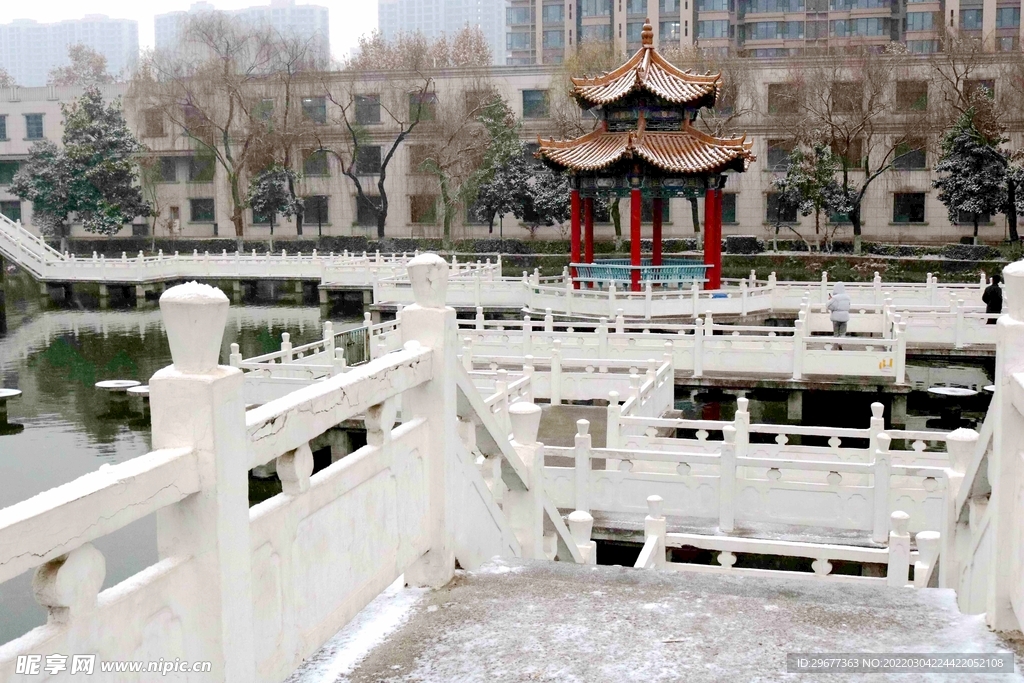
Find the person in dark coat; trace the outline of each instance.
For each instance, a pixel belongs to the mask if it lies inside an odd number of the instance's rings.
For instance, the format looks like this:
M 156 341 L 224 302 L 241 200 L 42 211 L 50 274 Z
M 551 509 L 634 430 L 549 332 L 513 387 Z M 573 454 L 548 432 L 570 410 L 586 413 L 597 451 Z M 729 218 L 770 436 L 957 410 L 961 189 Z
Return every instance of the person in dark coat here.
M 982 299 L 986 306 L 986 313 L 990 314 L 987 324 L 996 324 L 996 317 L 991 317 L 992 314 L 997 315 L 1002 312 L 1003 300 L 1002 290 L 1000 286 L 1001 278 L 999 274 L 992 274 L 991 283 L 984 291 Z

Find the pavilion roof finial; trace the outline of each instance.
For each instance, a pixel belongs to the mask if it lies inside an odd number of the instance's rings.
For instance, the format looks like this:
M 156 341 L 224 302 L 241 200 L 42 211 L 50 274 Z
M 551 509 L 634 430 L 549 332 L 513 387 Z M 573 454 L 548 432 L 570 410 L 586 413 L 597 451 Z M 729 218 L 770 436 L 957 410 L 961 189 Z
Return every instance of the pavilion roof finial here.
M 649 18 L 646 18 L 641 33 L 641 42 L 643 47 L 653 47 L 653 27 Z

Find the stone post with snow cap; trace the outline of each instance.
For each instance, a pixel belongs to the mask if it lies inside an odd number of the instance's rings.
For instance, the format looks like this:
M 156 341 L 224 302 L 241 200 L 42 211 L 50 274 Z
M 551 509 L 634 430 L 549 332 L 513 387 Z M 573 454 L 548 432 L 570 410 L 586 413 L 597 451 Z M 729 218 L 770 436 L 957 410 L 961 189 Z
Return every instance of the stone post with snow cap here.
M 1019 630 L 1020 626 L 1011 603 L 1012 598 L 1021 599 L 1020 528 L 1022 512 L 1017 502 L 1021 483 L 1019 448 L 1024 441 L 1024 420 L 1014 404 L 1022 389 L 1015 374 L 1024 372 L 1024 261 L 1017 261 L 1003 269 L 1005 311 L 997 321 L 996 365 L 994 379 L 996 388 L 989 410 L 997 412 L 988 419 L 994 418 L 992 449 L 988 457 L 988 480 L 992 488 L 989 507 L 992 556 L 988 563 L 991 573 L 986 610 L 986 623 L 995 630 Z
M 437 588 L 448 583 L 455 574 L 453 469 L 456 462 L 455 451 L 458 434 L 455 375 L 457 359 L 456 348 L 456 315 L 453 308 L 445 306 L 449 272 L 446 262 L 436 254 L 424 253 L 408 261 L 407 269 L 416 302 L 403 309 L 401 331 L 403 345 L 418 344 L 432 349 L 432 380 L 405 392 L 402 397 L 403 416 L 406 420 L 421 417 L 428 421 L 430 432 L 430 448 L 425 458 L 425 475 L 428 481 L 428 526 L 432 547 L 405 572 L 406 582 L 412 585 Z
M 193 615 L 198 628 L 184 630 L 185 651 L 197 653 L 196 659 L 213 661 L 213 670 L 222 672 L 220 680 L 232 683 L 248 683 L 256 679 L 253 634 L 253 599 L 251 587 L 251 555 L 248 495 L 248 467 L 242 373 L 238 368 L 217 365 L 229 304 L 227 296 L 217 288 L 193 282 L 166 289 L 159 302 L 174 364 L 157 372 L 149 381 L 153 449 L 188 447 L 194 450 L 198 462 L 201 490 L 177 504 L 160 509 L 156 514 L 158 552 L 161 559 L 190 556 L 194 557 L 194 603 L 203 606 Z
M 510 489 L 504 494 L 503 509 L 522 549 L 523 557 L 530 559 L 544 559 L 544 520 L 543 503 L 544 447 L 537 439 L 542 411 L 540 407 L 534 404 L 521 401 L 512 405 L 509 410 L 513 437 L 512 446 L 524 464 L 528 474 L 527 488 Z

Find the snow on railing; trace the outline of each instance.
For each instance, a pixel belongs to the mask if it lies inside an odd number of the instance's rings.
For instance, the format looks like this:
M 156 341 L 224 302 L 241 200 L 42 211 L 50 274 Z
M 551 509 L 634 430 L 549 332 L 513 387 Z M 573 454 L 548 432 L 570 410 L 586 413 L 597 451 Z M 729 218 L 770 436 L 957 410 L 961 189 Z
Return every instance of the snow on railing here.
M 160 298 L 173 364 L 150 379 L 154 452 L 94 473 L 0 511 L 0 582 L 35 568 L 35 595 L 49 615 L 47 624 L 0 648 L 0 681 L 14 680 L 18 655 L 74 651 L 98 652 L 106 660 L 149 659 L 211 661 L 222 680 L 269 682 L 282 680 L 401 573 L 411 585 L 442 586 L 452 578 L 456 561 L 469 568 L 497 554 L 584 559 L 543 490 L 542 451 L 535 438 L 539 407 L 517 400 L 507 410 L 516 441 L 511 443 L 456 362 L 454 311 L 444 307 L 445 263 L 431 254 L 410 262 L 418 302 L 404 311 L 403 348 L 246 412 L 241 369 L 216 365 L 229 305 L 222 291 L 194 283 L 171 288 Z M 103 592 L 105 558 L 90 542 L 155 512 L 159 562 Z M 347 419 L 362 415 L 367 431 L 367 445 L 313 474 L 312 442 Z M 284 491 L 249 509 L 247 471 L 272 462 Z M 473 461 L 480 452 L 499 461 L 499 477 L 509 492 L 500 509 Z M 459 421 L 481 426 L 489 441 L 476 443 L 476 430 L 461 430 Z M 555 526 L 556 536 L 544 536 L 546 518 Z
M 648 513 L 644 522 L 645 543 L 634 567 L 640 569 L 656 569 L 817 580 L 897 587 L 929 587 L 938 554 L 939 533 L 932 531 L 922 531 L 917 534 L 919 552 L 912 552 L 908 526 L 909 516 L 900 510 L 892 512 L 886 548 L 876 548 L 809 542 L 667 532 L 661 497 L 653 494 L 647 498 Z M 812 559 L 811 572 L 735 567 L 739 554 Z M 683 547 L 717 552 L 716 565 L 667 560 L 667 549 Z M 831 573 L 835 561 L 886 565 L 886 576 L 878 577 Z M 909 577 L 911 562 L 915 565 L 914 581 L 911 585 Z
M 724 439 L 704 448 L 690 448 L 686 442 L 672 444 L 665 438 L 657 449 L 632 446 L 592 447 L 587 425 L 581 425 L 574 448 L 546 447 L 546 455 L 574 458 L 574 467 L 547 467 L 548 486 L 560 507 L 612 515 L 636 514 L 643 509 L 643 500 L 633 497 L 639 485 L 655 487 L 667 498 L 670 515 L 713 520 L 721 531 L 733 531 L 738 520 L 745 525 L 770 523 L 862 531 L 878 543 L 884 543 L 888 516 L 897 507 L 910 511 L 916 530 L 941 529 L 945 496 L 946 467 L 915 462 L 895 463 L 888 435 L 882 432 L 873 439 L 874 447 L 859 449 L 861 457 L 841 459 L 834 454 L 761 454 L 729 425 L 722 427 Z M 593 469 L 593 460 L 604 460 L 604 469 Z M 607 430 L 610 445 L 616 437 L 614 427 Z M 609 415 L 614 417 L 614 408 L 609 405 Z M 599 502 L 593 495 L 600 490 Z

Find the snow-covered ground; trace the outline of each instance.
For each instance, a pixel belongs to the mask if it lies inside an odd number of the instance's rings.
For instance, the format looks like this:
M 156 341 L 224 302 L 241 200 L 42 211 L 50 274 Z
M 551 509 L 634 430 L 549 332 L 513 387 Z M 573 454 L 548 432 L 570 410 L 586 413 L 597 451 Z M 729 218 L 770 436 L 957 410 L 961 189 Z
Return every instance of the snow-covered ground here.
M 412 608 L 425 596 L 426 589 L 408 588 L 404 587 L 404 576 L 401 576 L 357 615 L 349 624 L 328 641 L 318 653 L 308 660 L 288 679 L 287 683 L 330 683 L 341 680 L 346 680 L 348 675 L 371 650 L 383 642 L 390 635 L 407 622 Z

